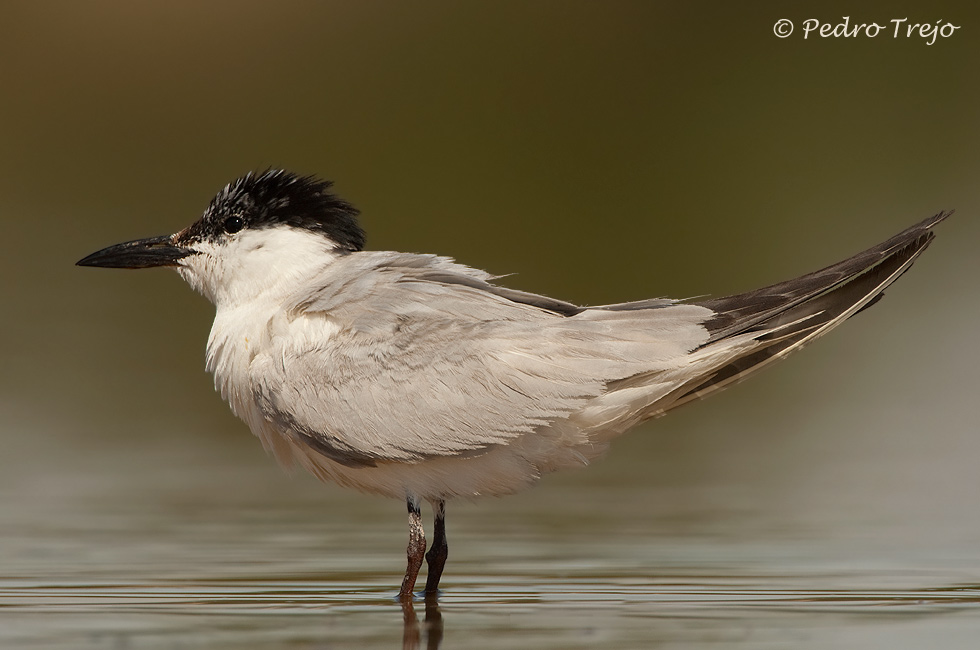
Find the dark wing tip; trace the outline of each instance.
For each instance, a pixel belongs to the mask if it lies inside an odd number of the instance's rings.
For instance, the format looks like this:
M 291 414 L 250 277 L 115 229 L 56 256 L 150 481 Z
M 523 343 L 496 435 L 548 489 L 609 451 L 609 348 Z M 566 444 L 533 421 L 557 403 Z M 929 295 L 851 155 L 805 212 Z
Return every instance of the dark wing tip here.
M 750 328 L 773 316 L 844 284 L 895 256 L 914 258 L 926 248 L 935 236 L 932 229 L 951 215 L 954 211 L 942 211 L 904 230 L 879 244 L 838 263 L 794 279 L 743 293 L 694 303 L 713 310 L 717 314 L 706 323 L 713 340 Z
M 834 265 L 798 278 L 746 293 L 697 303 L 716 312 L 705 324 L 711 334 L 707 346 L 736 334 L 749 333 L 760 346 L 678 389 L 670 408 L 710 394 L 746 377 L 778 359 L 800 348 L 878 301 L 885 290 L 905 272 L 934 239 L 933 228 L 953 213 L 946 210 L 918 223 L 876 246 Z
M 888 240 L 866 252 L 878 249 L 882 252 L 886 252 L 897 247 L 903 247 L 918 239 L 924 235 L 930 240 L 934 237 L 933 228 L 953 214 L 955 210 L 946 210 L 929 217 L 897 234 Z

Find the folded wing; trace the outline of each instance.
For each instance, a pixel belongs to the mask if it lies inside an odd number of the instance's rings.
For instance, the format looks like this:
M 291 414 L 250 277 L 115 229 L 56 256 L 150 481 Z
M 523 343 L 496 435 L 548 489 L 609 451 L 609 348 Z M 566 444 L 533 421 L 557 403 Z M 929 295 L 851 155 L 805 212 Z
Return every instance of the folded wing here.
M 880 244 L 839 263 L 795 279 L 737 295 L 691 303 L 660 299 L 590 308 L 495 286 L 490 276 L 440 257 L 391 253 L 356 253 L 333 263 L 328 274 L 300 292 L 267 354 L 257 356 L 252 365 L 256 399 L 266 419 L 300 443 L 345 466 L 364 467 L 386 462 L 413 463 L 436 457 L 475 455 L 522 438 L 520 449 L 537 450 L 535 464 L 545 470 L 556 448 L 575 449 L 582 459 L 599 453 L 608 439 L 641 421 L 718 390 L 797 350 L 879 299 L 886 288 L 906 271 L 933 239 L 932 228 L 949 215 L 942 212 Z
M 350 466 L 369 466 L 388 461 L 417 462 L 432 457 L 478 453 L 562 421 L 605 392 L 610 381 L 639 373 L 663 371 L 683 364 L 684 356 L 707 340 L 708 332 L 700 323 L 713 315 L 707 308 L 666 302 L 653 309 L 631 313 L 583 309 L 553 299 L 493 287 L 486 276 L 441 258 L 387 253 L 355 254 L 339 262 L 353 265 L 351 269 L 331 269 L 331 277 L 346 279 L 326 283 L 292 306 L 293 317 L 267 353 L 253 360 L 252 375 L 259 405 L 267 419 L 332 460 Z

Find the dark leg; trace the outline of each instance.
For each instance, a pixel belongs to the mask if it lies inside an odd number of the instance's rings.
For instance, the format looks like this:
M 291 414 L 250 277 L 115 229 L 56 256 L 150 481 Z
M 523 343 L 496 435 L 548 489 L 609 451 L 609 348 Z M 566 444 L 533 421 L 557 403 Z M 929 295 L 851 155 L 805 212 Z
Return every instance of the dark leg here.
M 425 540 L 418 498 L 413 495 L 408 495 L 407 500 L 408 515 L 410 531 L 409 542 L 407 548 L 407 567 L 399 595 L 402 600 L 411 599 L 425 551 Z
M 445 530 L 445 501 L 441 500 L 437 502 L 432 502 L 434 514 L 434 538 L 430 550 L 425 556 L 428 564 L 428 570 L 425 590 L 426 594 L 434 594 L 438 592 L 438 586 L 448 555 L 448 545 Z

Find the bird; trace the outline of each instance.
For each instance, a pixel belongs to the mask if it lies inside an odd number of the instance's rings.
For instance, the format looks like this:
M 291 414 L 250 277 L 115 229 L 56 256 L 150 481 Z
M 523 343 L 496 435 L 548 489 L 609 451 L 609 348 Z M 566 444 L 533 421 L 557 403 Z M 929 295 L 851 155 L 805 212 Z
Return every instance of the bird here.
M 679 300 L 660 298 L 588 307 L 502 286 L 498 277 L 439 255 L 367 250 L 357 208 L 335 194 L 330 181 L 273 168 L 247 173 L 219 191 L 196 222 L 174 234 L 131 241 L 104 248 L 76 262 L 79 266 L 121 268 L 170 267 L 216 307 L 206 350 L 206 365 L 220 394 L 282 466 L 300 466 L 322 481 L 406 501 L 409 518 L 408 564 L 397 596 L 410 603 L 424 558 L 427 563 L 425 595 L 437 594 L 447 558 L 446 502 L 452 499 L 516 493 L 557 470 L 586 465 L 603 454 L 612 440 L 634 426 L 735 383 L 804 346 L 876 302 L 932 242 L 934 227 L 952 213 L 943 211 L 854 256 L 820 270 L 753 291 L 717 298 Z M 420 502 L 429 501 L 434 513 L 433 539 L 427 553 Z

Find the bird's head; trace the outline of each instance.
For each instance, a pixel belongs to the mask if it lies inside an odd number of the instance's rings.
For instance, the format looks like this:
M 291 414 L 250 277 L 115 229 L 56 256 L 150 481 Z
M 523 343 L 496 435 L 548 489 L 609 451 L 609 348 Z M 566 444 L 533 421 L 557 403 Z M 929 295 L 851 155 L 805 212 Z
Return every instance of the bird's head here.
M 120 268 L 174 267 L 191 285 L 215 303 L 248 299 L 258 293 L 291 283 L 338 256 L 362 250 L 366 238 L 357 221 L 358 210 L 329 191 L 332 183 L 312 177 L 304 177 L 282 170 L 269 170 L 259 174 L 250 173 L 225 186 L 213 199 L 201 218 L 186 228 L 172 235 L 136 240 L 108 247 L 83 258 L 77 265 Z

